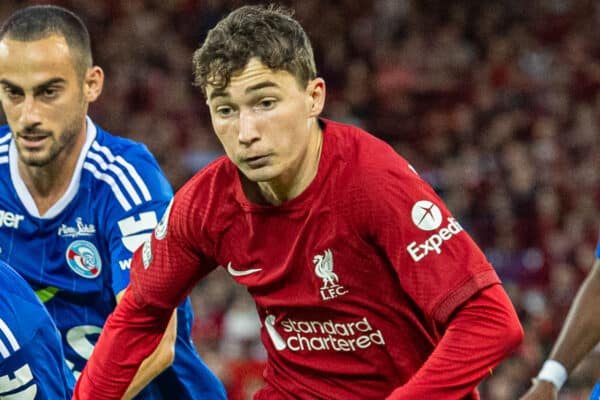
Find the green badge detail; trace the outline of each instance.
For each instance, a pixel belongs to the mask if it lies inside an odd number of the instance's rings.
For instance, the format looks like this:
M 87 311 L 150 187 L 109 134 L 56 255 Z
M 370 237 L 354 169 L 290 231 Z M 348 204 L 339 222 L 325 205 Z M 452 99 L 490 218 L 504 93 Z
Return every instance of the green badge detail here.
M 44 303 L 45 303 L 52 299 L 55 295 L 60 289 L 56 287 L 50 286 L 47 287 L 36 291 L 35 292 L 35 293 L 40 300 Z

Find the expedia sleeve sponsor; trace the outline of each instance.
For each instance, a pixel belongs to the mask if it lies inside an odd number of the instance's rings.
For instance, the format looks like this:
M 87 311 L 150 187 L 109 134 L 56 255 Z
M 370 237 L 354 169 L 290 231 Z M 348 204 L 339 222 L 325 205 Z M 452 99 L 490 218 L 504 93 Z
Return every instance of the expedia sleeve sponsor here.
M 418 262 L 427 256 L 432 251 L 438 254 L 442 254 L 442 247 L 445 241 L 449 240 L 457 234 L 464 230 L 455 218 L 451 217 L 447 217 L 448 224 L 432 235 L 422 243 L 418 243 L 414 241 L 407 246 L 407 250 L 414 261 Z

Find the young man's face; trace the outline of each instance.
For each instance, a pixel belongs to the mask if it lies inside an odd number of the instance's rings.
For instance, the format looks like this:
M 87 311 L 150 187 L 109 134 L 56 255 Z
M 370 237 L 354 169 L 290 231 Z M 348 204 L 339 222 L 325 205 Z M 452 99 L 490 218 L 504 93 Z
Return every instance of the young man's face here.
M 84 94 L 84 79 L 78 76 L 67 43 L 63 37 L 54 35 L 35 41 L 19 41 L 6 38 L 0 41 L 0 99 L 13 135 L 21 162 L 31 166 L 43 166 L 55 159 L 63 152 L 72 148 L 76 138 L 84 130 L 88 99 Z
M 228 156 L 248 179 L 255 182 L 268 182 L 285 185 L 293 184 L 306 167 L 306 162 L 313 162 L 306 150 L 315 128 L 315 118 L 321 112 L 324 93 L 324 82 L 320 79 L 311 80 L 305 89 L 301 87 L 293 75 L 286 71 L 273 71 L 256 59 L 251 59 L 243 70 L 233 75 L 228 86 L 221 90 L 209 85 L 207 89 L 207 95 L 213 127 Z

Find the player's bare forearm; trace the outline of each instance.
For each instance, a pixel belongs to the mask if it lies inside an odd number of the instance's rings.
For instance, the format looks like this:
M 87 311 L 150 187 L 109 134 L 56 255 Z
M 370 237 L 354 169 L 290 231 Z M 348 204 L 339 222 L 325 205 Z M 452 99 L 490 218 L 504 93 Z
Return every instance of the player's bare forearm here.
M 533 384 L 533 385 L 530 389 L 520 400 L 556 400 L 558 396 L 558 393 L 555 387 L 551 382 L 547 381 L 540 380 Z
M 177 312 L 175 311 L 159 344 L 155 351 L 143 361 L 127 390 L 123 396 L 122 400 L 129 400 L 136 396 L 147 384 L 172 364 L 175 354 L 175 345 L 177 334 Z
M 450 322 L 445 334 L 425 363 L 408 382 L 391 393 L 386 400 L 420 400 L 424 399 L 433 400 L 463 398 L 473 391 L 479 382 L 499 363 L 521 343 L 523 332 L 514 308 L 500 284 L 496 284 L 483 290 L 460 309 Z
M 600 340 L 600 321 L 597 317 L 595 308 L 600 300 L 600 259 L 596 259 L 588 276 L 579 290 L 570 309 L 558 339 L 550 354 L 549 359 L 560 362 L 565 368 L 568 373 L 574 369 L 585 356 Z M 538 379 L 520 400 L 549 400 L 556 399 L 558 391 L 552 382 Z
M 594 264 L 588 276 L 579 290 L 572 305 L 558 339 L 549 357 L 551 359 L 559 361 L 570 372 L 600 340 L 600 320 L 597 316 L 597 307 L 600 302 L 600 259 L 597 259 Z

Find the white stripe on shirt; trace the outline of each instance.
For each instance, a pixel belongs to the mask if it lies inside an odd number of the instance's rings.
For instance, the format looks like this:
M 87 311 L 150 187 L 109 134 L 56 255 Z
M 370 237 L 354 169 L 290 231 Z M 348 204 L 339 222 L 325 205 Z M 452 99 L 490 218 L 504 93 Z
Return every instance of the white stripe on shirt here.
M 137 184 L 140 191 L 141 191 L 145 201 L 149 201 L 153 199 L 146 185 L 141 177 L 133 165 L 132 165 L 120 156 L 114 156 L 108 147 L 100 146 L 96 140 L 91 147 L 95 150 L 101 152 L 107 157 L 108 161 L 112 163 L 116 161 L 124 167 L 125 167 L 128 172 Z
M 12 332 L 3 319 L 0 318 L 0 329 L 8 341 L 12 348 L 12 352 L 16 352 L 21 348 L 17 341 Z M 10 353 L 5 344 L 0 339 L 0 353 L 4 358 L 8 357 Z
M 101 169 L 105 171 L 108 170 L 112 171 L 118 178 L 120 182 L 121 182 L 132 199 L 135 205 L 140 205 L 142 202 L 138 194 L 132 185 L 130 181 L 121 168 L 120 168 L 113 163 L 107 164 L 99 154 L 89 151 L 87 157 L 97 162 Z
M 111 188 L 117 199 L 125 211 L 129 211 L 132 207 L 123 194 L 119 186 L 115 181 L 113 177 L 107 174 L 101 172 L 92 164 L 86 161 L 83 166 L 84 168 L 92 173 L 94 177 L 103 181 L 107 183 Z

